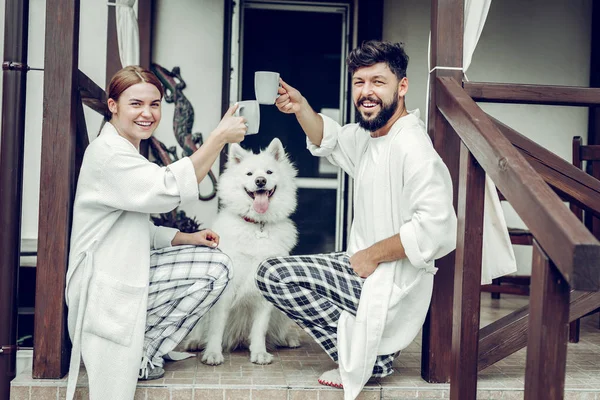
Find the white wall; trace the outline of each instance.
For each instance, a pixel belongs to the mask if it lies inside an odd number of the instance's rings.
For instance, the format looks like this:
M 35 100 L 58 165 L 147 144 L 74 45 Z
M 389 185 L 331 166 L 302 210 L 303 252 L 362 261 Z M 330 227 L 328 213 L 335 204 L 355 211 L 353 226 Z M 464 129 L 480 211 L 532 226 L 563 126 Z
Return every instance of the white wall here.
M 487 21 L 467 75 L 473 81 L 503 82 L 583 86 L 589 86 L 591 44 L 590 40 L 592 0 L 583 0 L 567 2 L 563 0 L 493 0 Z M 569 161 L 571 160 L 571 138 L 575 135 L 587 136 L 588 114 L 586 108 L 525 105 L 479 104 L 484 110 L 546 148 Z M 420 108 L 424 117 L 427 73 L 427 46 L 430 23 L 430 2 L 421 0 L 385 0 L 383 39 L 404 42 L 410 59 L 408 71 L 410 86 L 407 98 L 408 108 Z M 530 272 L 531 247 L 515 246 L 520 272 L 526 273 Z M 509 226 L 525 226 L 509 207 L 505 209 Z
M 167 0 L 156 0 L 156 15 L 154 36 L 153 61 L 169 70 L 176 66 L 181 67 L 181 74 L 187 86 L 182 92 L 193 105 L 195 113 L 193 132 L 201 132 L 205 141 L 221 119 L 223 41 L 224 17 L 223 1 L 209 0 L 180 0 L 176 2 Z M 194 216 L 205 227 L 210 227 L 217 211 L 217 198 L 207 202 L 201 201 L 183 207 L 188 216 Z M 174 105 L 163 102 L 162 122 L 155 133 L 156 137 L 168 146 L 177 145 L 172 128 Z M 212 190 L 208 177 L 200 185 L 200 192 L 206 195 Z M 217 177 L 219 170 L 218 158 L 212 169 Z

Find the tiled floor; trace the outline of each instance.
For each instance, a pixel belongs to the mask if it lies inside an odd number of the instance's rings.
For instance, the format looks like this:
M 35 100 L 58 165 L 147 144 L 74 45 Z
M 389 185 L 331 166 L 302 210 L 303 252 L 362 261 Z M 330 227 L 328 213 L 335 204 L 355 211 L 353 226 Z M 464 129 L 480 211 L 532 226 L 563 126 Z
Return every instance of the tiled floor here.
M 274 353 L 275 359 L 271 365 L 261 366 L 251 364 L 247 351 L 237 351 L 227 356 L 224 365 L 213 367 L 204 365 L 195 358 L 177 362 L 167 363 L 165 379 L 139 384 L 135 400 L 305 400 L 326 400 L 343 399 L 342 391 L 324 387 L 318 384 L 317 379 L 321 372 L 336 366 L 307 335 L 302 334 L 302 347 L 295 349 L 282 349 Z M 580 344 L 569 344 L 568 353 L 565 399 L 600 400 L 600 333 L 597 314 L 583 319 Z M 448 398 L 448 384 L 429 384 L 420 378 L 420 337 L 395 360 L 396 373 L 378 381 L 369 383 L 359 398 L 363 400 L 382 400 L 418 398 Z M 478 381 L 478 399 L 523 399 L 525 350 L 522 350 L 481 372 Z M 64 398 L 66 380 L 33 380 L 27 372 L 19 376 L 12 383 L 11 400 L 55 400 Z M 502 300 L 491 300 L 489 294 L 482 294 L 481 325 L 485 325 L 526 304 L 527 298 L 503 295 Z M 82 369 L 78 392 L 78 399 L 87 399 L 86 377 Z

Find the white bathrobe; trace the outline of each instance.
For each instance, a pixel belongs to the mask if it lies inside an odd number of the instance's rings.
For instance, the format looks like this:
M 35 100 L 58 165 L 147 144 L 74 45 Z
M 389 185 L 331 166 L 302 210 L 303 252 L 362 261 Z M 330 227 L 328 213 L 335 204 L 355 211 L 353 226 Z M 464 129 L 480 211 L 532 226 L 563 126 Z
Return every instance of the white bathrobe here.
M 349 239 L 348 254 L 353 254 L 393 235 L 399 235 L 407 256 L 405 259 L 380 264 L 373 274 L 365 280 L 356 317 L 347 312 L 342 313 L 338 326 L 338 344 L 339 364 L 346 400 L 355 399 L 371 375 L 376 356 L 394 353 L 408 346 L 419 332 L 427 314 L 433 288 L 434 260 L 447 254 L 456 247 L 457 222 L 452 203 L 452 184 L 448 170 L 432 145 L 417 110 L 398 120 L 385 137 L 371 138 L 369 133 L 354 123 L 341 127 L 335 121 L 323 115 L 324 135 L 319 148 L 307 140 L 307 146 L 313 155 L 324 156 L 355 179 L 354 207 L 355 217 Z
M 100 135 L 87 148 L 79 176 L 73 214 L 73 222 L 66 292 L 69 332 L 73 345 L 66 399 L 71 399 L 74 393 L 81 355 L 87 371 L 91 400 L 133 400 L 142 356 L 149 279 L 150 249 L 169 246 L 177 230 L 169 228 L 157 228 L 149 220 L 149 213 L 168 212 L 186 201 L 197 199 L 198 189 L 194 168 L 189 158 L 184 158 L 166 167 L 160 167 L 146 160 L 130 142 L 119 135 L 112 124 L 106 123 Z

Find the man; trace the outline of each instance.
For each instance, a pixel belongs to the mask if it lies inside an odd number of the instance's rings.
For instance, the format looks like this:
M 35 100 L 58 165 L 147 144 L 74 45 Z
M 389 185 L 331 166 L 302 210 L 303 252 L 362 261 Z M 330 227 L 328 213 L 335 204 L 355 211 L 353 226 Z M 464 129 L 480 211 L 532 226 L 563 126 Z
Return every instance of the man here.
M 282 81 L 277 106 L 281 112 L 294 114 L 307 136 L 307 146 L 314 156 L 325 156 L 355 179 L 354 220 L 350 235 L 347 252 L 309 256 L 296 256 L 267 259 L 261 265 L 257 274 L 257 285 L 265 297 L 307 331 L 339 365 L 338 369 L 325 372 L 319 379 L 320 383 L 345 389 L 345 399 L 354 399 L 370 377 L 383 377 L 391 374 L 394 356 L 414 339 L 423 324 L 431 298 L 435 260 L 454 250 L 456 243 L 456 218 L 452 203 L 452 185 L 448 170 L 434 149 L 417 111 L 407 112 L 404 98 L 409 87 L 406 72 L 408 58 L 401 44 L 369 41 L 352 51 L 347 60 L 352 79 L 352 95 L 358 122 L 341 127 L 332 119 L 314 112 L 300 92 Z

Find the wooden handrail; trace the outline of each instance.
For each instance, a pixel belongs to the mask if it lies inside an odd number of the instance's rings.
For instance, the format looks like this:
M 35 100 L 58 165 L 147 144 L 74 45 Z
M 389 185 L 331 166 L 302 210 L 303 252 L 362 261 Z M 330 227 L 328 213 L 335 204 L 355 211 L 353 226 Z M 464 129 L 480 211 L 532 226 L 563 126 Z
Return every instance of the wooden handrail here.
M 108 109 L 105 91 L 101 88 L 91 79 L 84 73 L 80 70 L 78 70 L 78 86 L 83 104 L 89 107 L 103 116 L 107 115 Z
M 530 306 L 525 306 L 503 317 L 484 327 L 479 330 L 479 353 L 478 370 L 480 371 L 507 357 L 517 351 L 525 347 L 527 343 L 528 332 L 528 328 L 527 324 L 530 310 Z M 579 292 L 575 291 L 571 293 L 569 312 L 569 322 L 575 321 L 600 307 L 600 292 Z
M 595 291 L 600 290 L 600 244 L 575 216 L 564 205 L 557 196 L 491 120 L 477 105 L 453 78 L 439 77 L 437 86 L 438 108 L 444 117 L 457 133 L 478 162 L 484 169 L 508 200 L 573 289 Z
M 600 105 L 600 88 L 547 85 L 476 82 L 463 82 L 463 88 L 474 101 L 485 102 L 529 104 L 573 106 L 595 106 Z
M 590 211 L 600 218 L 600 182 L 591 176 L 555 154 L 539 145 L 493 117 L 489 116 L 503 134 L 521 153 L 542 178 L 566 200 L 575 202 L 579 206 Z

